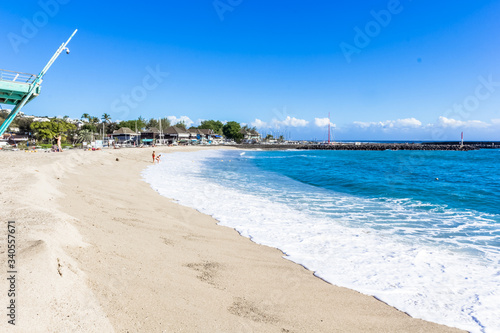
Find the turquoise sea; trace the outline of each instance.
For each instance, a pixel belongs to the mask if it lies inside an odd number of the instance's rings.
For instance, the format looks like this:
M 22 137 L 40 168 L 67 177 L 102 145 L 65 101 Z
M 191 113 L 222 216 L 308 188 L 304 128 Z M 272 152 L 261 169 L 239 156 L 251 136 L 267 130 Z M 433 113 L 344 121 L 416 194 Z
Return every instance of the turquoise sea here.
M 253 241 L 282 249 L 288 259 L 303 265 L 328 282 L 372 295 L 412 316 L 476 332 L 500 332 L 500 207 L 500 150 L 484 150 L 465 152 L 443 151 L 271 151 L 210 150 L 191 153 L 177 153 L 175 158 L 164 157 L 161 163 L 144 171 L 144 179 L 161 194 L 215 217 L 223 225 L 234 228 Z

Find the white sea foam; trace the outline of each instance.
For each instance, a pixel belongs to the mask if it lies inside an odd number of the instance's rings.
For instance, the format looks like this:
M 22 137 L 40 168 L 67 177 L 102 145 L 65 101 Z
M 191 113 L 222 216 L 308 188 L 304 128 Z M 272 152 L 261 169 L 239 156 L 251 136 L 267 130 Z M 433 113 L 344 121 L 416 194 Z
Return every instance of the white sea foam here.
M 496 247 L 487 247 L 488 236 L 471 237 L 474 224 L 488 225 L 489 216 L 478 216 L 471 212 L 456 212 L 430 206 L 428 210 L 414 209 L 416 204 L 423 208 L 426 204 L 403 200 L 374 200 L 330 192 L 322 193 L 317 189 L 289 179 L 271 185 L 265 174 L 244 170 L 236 159 L 251 158 L 251 156 L 235 153 L 229 158 L 216 150 L 192 153 L 179 153 L 172 159 L 167 155 L 161 163 L 144 171 L 143 177 L 160 194 L 214 217 L 223 225 L 234 228 L 257 243 L 279 248 L 286 254 L 286 258 L 304 266 L 326 281 L 371 295 L 415 317 L 475 332 L 500 332 L 499 312 L 500 256 Z M 207 160 L 216 161 L 225 172 L 221 174 L 207 176 Z M 449 232 L 459 230 L 469 230 L 461 239 L 449 236 Z M 393 219 L 389 227 L 380 221 Z M 412 228 L 408 227 L 408 221 L 412 222 Z

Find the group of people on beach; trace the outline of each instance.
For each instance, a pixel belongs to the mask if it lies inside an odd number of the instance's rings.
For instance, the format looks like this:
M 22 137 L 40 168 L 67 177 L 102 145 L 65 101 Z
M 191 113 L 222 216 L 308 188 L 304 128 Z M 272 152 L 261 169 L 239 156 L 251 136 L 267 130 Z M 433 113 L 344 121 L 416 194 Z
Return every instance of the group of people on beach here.
M 160 159 L 161 155 L 160 153 L 157 157 L 154 150 L 153 152 L 152 155 L 153 160 L 153 164 L 155 164 L 155 162 L 159 164 L 160 163 Z

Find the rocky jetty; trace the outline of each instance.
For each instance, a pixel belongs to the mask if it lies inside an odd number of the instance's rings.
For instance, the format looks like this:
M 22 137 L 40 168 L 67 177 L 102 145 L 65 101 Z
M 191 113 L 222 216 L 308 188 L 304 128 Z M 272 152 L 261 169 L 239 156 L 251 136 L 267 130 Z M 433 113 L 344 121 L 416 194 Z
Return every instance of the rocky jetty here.
M 462 151 L 477 150 L 478 148 L 471 146 L 465 145 L 463 146 L 455 144 L 456 145 L 450 144 L 397 144 L 375 143 L 362 143 L 358 144 L 347 144 L 313 145 L 304 145 L 300 147 L 295 147 L 298 149 L 327 150 L 371 150 L 375 151 L 394 150 L 394 151 L 401 150 L 424 150 L 447 151 Z
M 247 144 L 237 145 L 238 148 L 247 149 L 255 149 L 276 150 L 291 149 L 314 150 L 355 150 L 378 151 L 391 150 L 395 151 L 400 150 L 423 150 L 446 151 L 464 151 L 477 150 L 477 147 L 469 145 L 462 146 L 458 144 L 422 144 L 400 143 L 335 143 L 333 144 L 287 144 Z

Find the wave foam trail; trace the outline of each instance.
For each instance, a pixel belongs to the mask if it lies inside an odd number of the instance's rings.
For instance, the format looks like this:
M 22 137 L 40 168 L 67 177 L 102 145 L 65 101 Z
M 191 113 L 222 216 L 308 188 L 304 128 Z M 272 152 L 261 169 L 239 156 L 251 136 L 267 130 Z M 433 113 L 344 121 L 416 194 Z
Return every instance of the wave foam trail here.
M 478 225 L 488 227 L 492 216 L 440 208 L 404 199 L 372 199 L 338 193 L 311 186 L 288 178 L 258 170 L 250 162 L 253 157 L 234 151 L 202 151 L 194 153 L 176 153 L 173 159 L 168 154 L 160 164 L 146 169 L 143 173 L 144 180 L 162 195 L 177 200 L 180 204 L 194 208 L 217 219 L 221 225 L 231 227 L 257 243 L 278 248 L 286 254 L 286 258 L 302 265 L 332 284 L 350 288 L 375 297 L 415 317 L 475 332 L 500 331 L 500 320 L 496 314 L 500 311 L 499 297 L 500 275 L 500 254 L 497 247 L 489 245 L 500 236 L 492 229 L 491 236 L 483 235 L 473 238 L 473 232 Z

